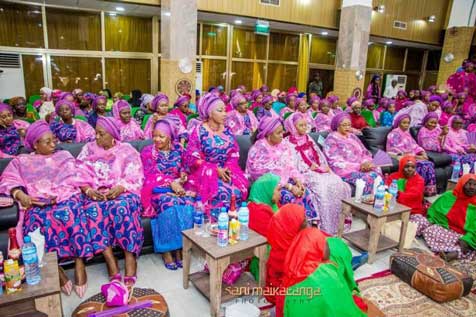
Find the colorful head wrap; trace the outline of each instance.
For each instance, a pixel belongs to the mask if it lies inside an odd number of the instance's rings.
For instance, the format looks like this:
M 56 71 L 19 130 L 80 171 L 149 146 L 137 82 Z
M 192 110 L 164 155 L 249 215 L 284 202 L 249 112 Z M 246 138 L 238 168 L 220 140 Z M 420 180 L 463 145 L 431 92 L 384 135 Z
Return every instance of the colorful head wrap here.
M 208 120 L 212 111 L 217 108 L 220 104 L 223 104 L 223 102 L 220 98 L 220 97 L 213 93 L 208 93 L 201 98 L 198 106 L 198 110 L 201 120 L 204 121 Z
M 261 105 L 263 106 L 267 104 L 268 103 L 273 101 L 273 97 L 269 95 L 266 95 L 262 100 Z
M 397 96 L 403 97 L 402 96 L 406 97 L 407 95 L 406 91 L 402 89 L 399 89 L 397 93 Z
M 429 99 L 429 102 L 435 102 L 435 101 L 439 103 L 440 105 L 442 104 L 442 100 L 440 96 L 436 95 L 432 95 Z
M 178 98 L 174 104 L 174 107 L 178 107 L 183 104 L 183 103 L 188 102 L 192 99 L 191 98 L 189 95 L 183 95 L 179 97 Z
M 448 122 L 448 126 L 451 127 L 452 127 L 453 123 L 454 120 L 458 119 L 463 120 L 463 118 L 461 116 L 457 115 L 453 115 L 449 118 Z
M 140 99 L 141 103 L 140 106 L 142 109 L 146 109 L 148 104 L 152 102 L 154 98 L 154 96 L 150 94 L 143 94 Z
M 333 104 L 338 101 L 339 101 L 339 97 L 336 95 L 330 95 L 332 96 L 328 96 L 327 98 L 331 104 Z
M 359 101 L 358 98 L 357 98 L 353 96 L 353 97 L 348 98 L 346 102 L 346 103 L 348 107 L 352 107 L 352 104 L 357 101 Z
M 231 100 L 231 104 L 235 110 L 236 109 L 242 101 L 247 102 L 246 98 L 242 95 L 240 93 L 236 93 Z
M 83 96 L 83 100 L 87 101 L 87 102 L 91 103 L 95 100 L 96 96 L 96 95 L 90 92 L 86 92 Z
M 165 101 L 166 104 L 170 103 L 169 102 L 169 98 L 163 93 L 158 93 L 153 99 L 151 102 L 151 106 L 154 112 L 155 111 L 156 111 L 160 102 Z
M 428 92 L 429 90 L 432 94 L 437 88 L 437 86 L 436 85 L 432 85 L 428 87 Z
M 82 94 L 83 92 L 83 90 L 79 88 L 75 88 L 72 92 L 72 95 L 75 96 L 79 94 Z
M 409 100 L 405 102 L 404 105 L 405 109 L 407 107 L 409 107 L 415 104 L 415 102 L 411 100 Z
M 106 132 L 110 134 L 115 140 L 120 141 L 121 137 L 120 135 L 120 131 L 114 118 L 108 117 L 100 116 L 97 121 L 97 122 L 96 126 L 100 126 L 106 130 Z
M 342 122 L 343 121 L 347 118 L 350 122 L 351 119 L 349 114 L 345 112 L 340 112 L 334 116 L 331 122 L 331 127 L 332 131 L 337 131 L 338 128 Z
M 304 115 L 300 112 L 294 112 L 296 113 L 292 113 L 284 122 L 284 127 L 287 132 L 294 136 L 295 136 L 298 134 L 297 130 L 295 126 L 296 122 L 302 119 L 306 119 Z
M 441 106 L 442 110 L 446 110 L 447 108 L 451 108 L 453 107 L 453 103 L 450 101 L 445 101 L 442 106 L 442 108 Z
M 112 111 L 113 117 L 119 120 L 120 118 L 120 112 L 124 109 L 131 109 L 131 108 L 128 102 L 124 100 L 121 99 L 119 100 L 113 104 L 112 109 Z
M 71 110 L 73 117 L 75 114 L 75 108 L 76 108 L 73 102 L 62 99 L 58 101 L 55 106 L 55 110 L 56 114 L 59 114 L 61 106 L 66 105 L 67 107 L 68 105 Z
M 46 94 L 48 100 L 49 99 L 50 99 L 52 95 L 53 90 L 47 87 L 43 87 L 40 89 L 40 93 L 42 93 Z
M 367 99 L 363 102 L 363 106 L 367 107 L 374 106 L 375 104 L 375 100 L 373 99 Z
M 307 95 L 305 94 L 307 93 L 302 92 L 301 91 L 298 95 L 298 98 L 302 98 Z
M 164 133 L 167 134 L 172 141 L 176 141 L 178 136 L 179 124 L 179 123 L 170 116 L 171 117 L 166 117 L 162 119 L 158 120 L 154 127 L 154 130 L 159 130 Z
M 296 94 L 297 96 L 298 91 L 296 87 L 290 87 L 287 92 L 288 96 L 290 94 Z
M 424 125 L 431 119 L 437 119 L 438 121 L 438 114 L 435 112 L 430 112 L 423 118 L 422 123 Z
M 447 100 L 449 96 L 448 93 L 444 93 L 440 94 L 440 96 L 443 101 L 446 101 Z
M 258 97 L 263 95 L 262 91 L 258 89 L 254 90 L 253 89 L 251 96 L 254 102 L 255 101 L 256 101 Z
M 316 95 L 317 96 L 312 96 L 310 99 L 310 104 L 313 104 L 315 102 L 320 102 L 320 98 Z
M 276 130 L 282 124 L 280 119 L 275 117 L 267 117 L 267 116 L 262 118 L 259 124 L 258 129 L 257 140 L 264 138 L 268 136 Z
M 471 60 L 467 59 L 462 62 L 462 67 L 465 69 L 471 66 L 475 67 L 474 66 L 474 65 Z
M 34 144 L 45 134 L 49 132 L 51 132 L 50 128 L 48 124 L 45 120 L 41 119 L 40 119 L 31 124 L 27 130 L 24 142 L 25 145 L 28 149 L 33 150 L 34 148 Z
M 279 93 L 280 95 L 280 90 L 278 89 L 273 89 L 271 92 L 271 96 L 274 96 L 272 97 L 277 98 L 278 96 Z
M 11 113 L 13 113 L 12 108 L 11 109 L 10 105 L 4 103 L 0 103 L 0 112 L 6 111 L 6 110 L 10 112 Z
M 101 100 L 103 100 L 106 104 L 107 102 L 107 98 L 105 96 L 101 95 L 97 96 L 94 100 L 93 105 L 92 105 L 94 110 L 96 110 L 98 102 Z
M 52 92 L 52 98 L 56 98 L 59 99 L 61 97 L 62 91 L 58 89 L 54 89 Z
M 456 96 L 459 100 L 461 98 L 466 98 L 467 96 L 468 95 L 464 92 L 459 92 L 461 93 L 457 93 Z
M 381 98 L 379 102 L 379 106 L 380 106 L 386 109 L 388 106 L 389 101 L 390 101 L 389 99 L 384 97 L 385 98 Z
M 269 90 L 269 87 L 266 85 L 262 85 L 260 89 L 263 93 L 266 92 L 270 91 Z
M 286 103 L 289 104 L 289 103 L 293 97 L 295 99 L 297 98 L 297 94 L 293 93 L 288 93 L 286 97 Z
M 328 105 L 326 106 L 331 107 L 331 102 L 327 99 L 321 99 L 319 102 L 319 110 L 322 110 L 322 108 L 324 105 Z
M 68 97 L 70 96 L 74 98 L 73 94 L 69 92 L 65 92 L 61 93 L 61 94 L 59 98 L 60 100 L 64 100 Z
M 396 116 L 393 123 L 393 127 L 394 129 L 399 127 L 400 122 L 406 118 L 411 119 L 410 115 L 408 113 L 404 113 Z
M 278 211 L 278 207 L 273 200 L 273 194 L 280 181 L 280 177 L 274 174 L 270 173 L 266 173 L 260 177 L 255 181 L 251 187 L 249 197 L 248 196 L 249 201 L 256 203 L 263 204 L 270 206 L 274 212 Z

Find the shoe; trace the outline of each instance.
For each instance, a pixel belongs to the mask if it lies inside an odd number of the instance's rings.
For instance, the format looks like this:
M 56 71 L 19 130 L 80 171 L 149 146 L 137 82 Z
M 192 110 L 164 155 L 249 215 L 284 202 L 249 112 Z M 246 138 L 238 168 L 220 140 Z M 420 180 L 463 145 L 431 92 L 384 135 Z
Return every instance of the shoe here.
M 124 284 L 129 287 L 134 286 L 137 280 L 137 276 L 124 276 Z
M 183 264 L 182 260 L 176 260 L 175 263 L 178 269 L 179 268 L 183 268 Z
M 81 298 L 84 296 L 88 286 L 87 281 L 86 283 L 80 286 L 78 285 L 74 285 L 74 290 L 78 297 Z
M 70 296 L 72 292 L 73 288 L 73 284 L 72 284 L 71 280 L 69 280 L 62 286 L 61 287 L 61 291 L 68 296 Z
M 169 270 L 175 270 L 173 271 L 177 270 L 177 264 L 174 262 L 168 263 L 164 262 L 164 266 Z
M 111 276 L 109 276 L 109 280 L 110 282 L 115 281 L 122 281 L 122 275 L 119 273 L 117 273 Z
M 360 255 L 361 256 L 356 256 L 352 258 L 351 265 L 352 263 L 352 268 L 354 271 L 361 266 L 366 263 L 367 263 L 368 259 L 368 252 L 365 252 Z

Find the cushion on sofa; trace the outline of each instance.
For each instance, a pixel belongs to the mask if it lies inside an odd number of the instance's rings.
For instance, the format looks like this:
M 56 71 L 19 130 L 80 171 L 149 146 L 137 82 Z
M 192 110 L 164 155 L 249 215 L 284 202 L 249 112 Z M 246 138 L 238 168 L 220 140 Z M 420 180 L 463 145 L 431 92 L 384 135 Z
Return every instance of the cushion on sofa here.
M 0 208 L 0 230 L 6 230 L 11 227 L 15 227 L 17 223 L 18 219 L 18 209 L 17 204 L 12 205 L 14 206 L 4 208 Z
M 366 146 L 373 155 L 379 150 L 385 151 L 387 136 L 390 131 L 391 131 L 391 127 L 378 127 L 376 128 L 366 128 L 362 130 L 362 134 L 361 139 L 363 142 L 364 146 Z
M 59 143 L 56 148 L 59 150 L 65 150 L 71 153 L 75 158 L 78 156 L 82 149 L 85 143 Z
M 239 161 L 239 165 L 242 170 L 245 171 L 247 158 L 248 157 L 248 153 L 251 146 L 252 145 L 250 136 L 242 135 L 236 136 L 236 138 L 239 147 L 239 152 L 240 156 Z
M 314 133 L 309 133 L 309 135 L 316 143 L 317 144 L 322 148 L 318 141 L 320 136 L 325 139 L 326 139 L 329 133 L 330 132 L 312 132 Z

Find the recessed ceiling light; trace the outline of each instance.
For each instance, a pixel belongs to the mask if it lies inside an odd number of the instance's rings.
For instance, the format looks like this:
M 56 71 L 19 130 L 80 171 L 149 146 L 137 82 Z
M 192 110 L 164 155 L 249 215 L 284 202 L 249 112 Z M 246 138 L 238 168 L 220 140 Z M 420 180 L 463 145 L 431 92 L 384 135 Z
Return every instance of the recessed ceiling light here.
M 323 31 L 322 33 L 321 31 L 321 35 L 327 36 L 329 33 L 327 31 Z
M 169 11 L 163 13 L 165 14 L 163 15 L 167 16 L 171 16 L 171 12 L 167 12 Z
M 116 16 L 116 13 L 115 12 L 111 12 L 110 11 L 109 16 Z
M 385 44 L 390 45 L 394 42 L 391 41 L 386 41 Z
M 242 20 L 235 20 L 234 23 L 237 24 L 242 24 Z
M 125 8 L 123 7 L 116 7 L 116 11 L 120 11 L 121 12 L 125 11 Z
M 435 15 L 432 15 L 427 18 L 428 22 L 435 22 L 436 18 Z

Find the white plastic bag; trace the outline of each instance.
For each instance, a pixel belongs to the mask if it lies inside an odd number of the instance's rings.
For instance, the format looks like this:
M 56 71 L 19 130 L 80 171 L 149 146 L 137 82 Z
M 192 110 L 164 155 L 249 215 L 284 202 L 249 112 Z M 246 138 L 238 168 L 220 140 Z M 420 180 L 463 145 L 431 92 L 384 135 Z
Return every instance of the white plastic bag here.
M 41 228 L 38 228 L 34 231 L 29 233 L 28 235 L 30 236 L 32 243 L 36 246 L 39 266 L 42 267 L 45 263 L 44 264 L 43 259 L 45 248 L 45 237 L 41 234 L 40 229 Z

